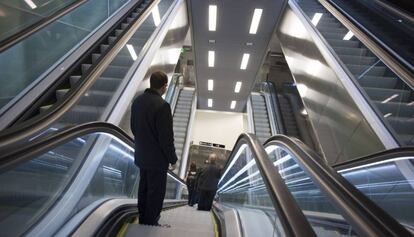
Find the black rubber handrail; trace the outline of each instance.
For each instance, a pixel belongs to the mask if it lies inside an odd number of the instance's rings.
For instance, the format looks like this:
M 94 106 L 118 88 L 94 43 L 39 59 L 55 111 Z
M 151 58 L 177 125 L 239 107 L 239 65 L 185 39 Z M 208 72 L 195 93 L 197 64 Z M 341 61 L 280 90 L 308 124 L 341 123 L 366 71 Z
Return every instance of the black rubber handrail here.
M 46 136 L 29 143 L 22 145 L 21 144 L 17 150 L 14 146 L 9 149 L 4 149 L 0 154 L 0 173 L 7 170 L 11 169 L 19 164 L 29 161 L 59 146 L 79 137 L 93 133 L 103 133 L 110 134 L 125 142 L 128 146 L 134 147 L 134 140 L 122 129 L 112 124 L 103 122 L 93 122 L 71 127 L 57 131 Z M 182 179 L 174 173 L 170 171 L 167 172 L 184 185 L 186 185 Z
M 300 141 L 283 135 L 276 135 L 266 141 L 264 146 L 276 145 L 288 150 L 293 155 L 292 157 L 297 163 L 309 176 L 317 186 L 321 188 L 334 205 L 340 210 L 342 214 L 360 236 L 382 236 L 386 237 L 393 236 L 412 236 L 411 233 L 398 222 L 363 194 L 354 186 L 332 168 L 320 157 L 312 150 Z
M 0 53 L 4 51 L 25 39 L 31 35 L 37 32 L 48 25 L 54 22 L 61 17 L 77 8 L 88 0 L 78 0 L 69 5 L 62 8 L 57 11 L 51 15 L 44 18 L 38 21 L 37 22 L 26 27 L 17 33 L 14 34 L 1 41 L 0 42 Z
M 286 236 L 304 236 L 311 237 L 316 235 L 297 203 L 288 188 L 268 157 L 262 145 L 255 135 L 245 133 L 240 135 L 230 155 L 224 170 L 230 169 L 229 165 L 231 164 L 233 159 L 237 159 L 235 156 L 243 144 L 247 144 L 250 149 L 256 162 L 257 166 L 269 193 L 269 194 L 282 225 L 285 232 Z
M 396 158 L 411 156 L 414 156 L 414 147 L 398 147 L 400 148 L 391 149 L 372 154 L 344 162 L 333 165 L 334 170 L 340 170 L 349 168 L 353 168 L 355 167 L 377 162 L 384 161 Z

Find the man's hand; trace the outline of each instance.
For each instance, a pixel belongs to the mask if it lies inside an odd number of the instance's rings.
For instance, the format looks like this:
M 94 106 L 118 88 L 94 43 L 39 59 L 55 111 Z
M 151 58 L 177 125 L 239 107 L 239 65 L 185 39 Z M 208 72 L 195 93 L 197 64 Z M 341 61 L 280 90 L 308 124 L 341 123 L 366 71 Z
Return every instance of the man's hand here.
M 176 164 L 171 165 L 170 163 L 169 169 L 170 171 L 174 171 L 176 168 Z

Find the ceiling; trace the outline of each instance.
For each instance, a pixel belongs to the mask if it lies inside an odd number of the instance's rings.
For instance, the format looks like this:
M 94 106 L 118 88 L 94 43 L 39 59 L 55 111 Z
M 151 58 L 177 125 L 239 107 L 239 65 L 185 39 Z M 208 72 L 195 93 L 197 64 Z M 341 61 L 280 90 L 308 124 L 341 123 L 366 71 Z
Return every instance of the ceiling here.
M 285 0 L 222 0 L 218 1 L 210 0 L 188 0 L 193 38 L 193 45 L 195 61 L 196 81 L 198 101 L 198 109 L 206 109 L 224 111 L 243 112 L 257 74 L 264 58 L 282 8 L 285 4 Z M 263 11 L 258 29 L 257 34 L 249 34 L 250 25 L 253 17 L 254 8 L 261 8 Z M 208 27 L 209 21 L 209 5 L 217 5 L 217 20 L 216 31 L 209 31 Z M 215 50 L 215 67 L 208 67 L 208 50 Z M 246 71 L 240 69 L 242 57 L 244 53 L 249 53 L 250 56 Z M 240 93 L 233 92 L 237 81 L 241 81 L 242 85 Z M 214 87 L 213 91 L 208 91 L 208 79 L 214 79 Z M 206 103 L 209 98 L 213 99 L 213 105 L 210 109 Z M 230 104 L 232 100 L 237 101 L 235 109 L 230 109 Z M 209 40 L 214 40 L 214 43 L 210 43 Z M 253 43 L 250 46 L 246 43 Z

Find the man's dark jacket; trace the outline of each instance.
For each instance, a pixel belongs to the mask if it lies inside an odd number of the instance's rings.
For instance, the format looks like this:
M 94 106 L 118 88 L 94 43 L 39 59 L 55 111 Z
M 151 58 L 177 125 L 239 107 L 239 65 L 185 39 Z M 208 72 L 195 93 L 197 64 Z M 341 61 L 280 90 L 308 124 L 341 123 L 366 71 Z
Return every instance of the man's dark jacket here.
M 204 168 L 201 172 L 198 182 L 198 190 L 209 191 L 216 191 L 218 183 L 220 178 L 221 172 L 217 165 L 210 164 Z
M 177 160 L 174 143 L 173 124 L 170 105 L 153 89 L 146 89 L 144 93 L 136 98 L 132 104 L 131 113 L 131 129 L 135 139 L 135 164 L 142 169 L 159 170 L 167 170 L 170 163 L 171 164 L 175 164 Z

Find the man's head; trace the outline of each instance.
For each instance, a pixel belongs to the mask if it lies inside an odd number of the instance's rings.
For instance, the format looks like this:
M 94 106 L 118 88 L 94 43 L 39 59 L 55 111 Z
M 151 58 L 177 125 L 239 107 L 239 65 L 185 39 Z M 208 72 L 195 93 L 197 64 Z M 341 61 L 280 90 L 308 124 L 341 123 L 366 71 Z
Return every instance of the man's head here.
M 159 94 L 162 95 L 166 92 L 167 88 L 168 79 L 167 75 L 163 72 L 159 71 L 152 73 L 150 79 L 150 88 L 154 90 L 158 91 Z
M 211 153 L 213 154 L 210 154 L 208 158 L 209 164 L 211 164 L 215 165 L 216 163 L 216 161 L 218 157 L 215 153 Z

